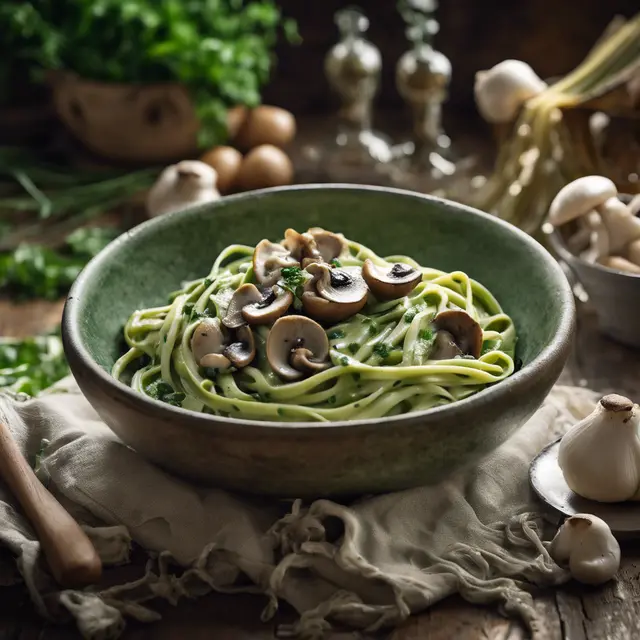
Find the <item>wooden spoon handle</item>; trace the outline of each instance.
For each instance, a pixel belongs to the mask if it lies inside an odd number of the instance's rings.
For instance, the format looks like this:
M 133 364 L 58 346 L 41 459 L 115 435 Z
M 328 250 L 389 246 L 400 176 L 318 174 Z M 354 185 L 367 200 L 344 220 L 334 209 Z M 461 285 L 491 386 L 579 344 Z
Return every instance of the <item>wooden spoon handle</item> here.
M 88 537 L 76 522 L 38 479 L 16 444 L 7 426 L 0 422 L 0 474 L 13 493 L 37 533 L 48 564 L 55 579 L 62 587 L 80 587 L 95 583 L 100 579 L 102 567 L 100 559 Z

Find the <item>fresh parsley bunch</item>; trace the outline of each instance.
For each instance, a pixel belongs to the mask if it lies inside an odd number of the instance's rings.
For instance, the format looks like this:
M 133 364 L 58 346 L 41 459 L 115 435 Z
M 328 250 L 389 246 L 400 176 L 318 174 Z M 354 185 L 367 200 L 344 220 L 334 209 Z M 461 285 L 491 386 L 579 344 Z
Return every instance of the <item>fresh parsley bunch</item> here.
M 268 79 L 274 61 L 273 50 L 281 29 L 291 43 L 299 39 L 295 22 L 283 19 L 274 0 L 31 0 L 8 0 L 0 4 L 0 61 L 0 82 L 13 61 L 29 62 L 38 70 L 66 70 L 95 81 L 129 83 L 180 82 L 190 90 L 202 126 L 203 142 L 222 141 L 226 133 L 226 108 L 240 104 L 253 106 L 259 103 L 261 89 Z

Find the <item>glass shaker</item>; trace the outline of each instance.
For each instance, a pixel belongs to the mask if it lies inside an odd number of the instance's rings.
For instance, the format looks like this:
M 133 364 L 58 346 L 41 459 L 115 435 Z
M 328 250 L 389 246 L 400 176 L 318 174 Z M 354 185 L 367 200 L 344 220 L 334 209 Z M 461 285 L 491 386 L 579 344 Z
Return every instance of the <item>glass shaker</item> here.
M 408 25 L 406 33 L 413 46 L 399 60 L 396 67 L 396 85 L 399 93 L 409 107 L 412 115 L 412 131 L 411 140 L 394 148 L 394 155 L 403 171 L 416 172 L 436 180 L 455 173 L 455 164 L 448 159 L 450 142 L 442 127 L 442 105 L 446 100 L 452 71 L 451 64 L 447 57 L 432 47 L 431 41 L 439 29 L 439 24 L 432 16 L 437 7 L 436 0 L 407 0 L 401 7 L 401 12 Z
M 328 53 L 325 59 L 325 72 L 330 86 L 340 99 L 341 105 L 338 113 L 339 123 L 335 144 L 340 149 L 334 159 L 345 164 L 371 164 L 387 162 L 391 157 L 391 149 L 389 141 L 382 135 L 372 130 L 372 109 L 373 101 L 379 87 L 382 62 L 380 52 L 377 47 L 363 37 L 368 28 L 370 20 L 356 7 L 347 7 L 336 12 L 335 19 L 342 38 Z

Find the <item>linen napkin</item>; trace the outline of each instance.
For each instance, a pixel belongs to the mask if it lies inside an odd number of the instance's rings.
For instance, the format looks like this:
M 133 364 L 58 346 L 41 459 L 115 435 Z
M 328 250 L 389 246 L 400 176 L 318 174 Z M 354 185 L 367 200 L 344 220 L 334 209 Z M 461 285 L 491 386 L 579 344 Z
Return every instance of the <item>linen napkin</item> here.
M 471 602 L 497 604 L 505 614 L 518 615 L 534 630 L 536 617 L 530 592 L 534 587 L 563 583 L 570 575 L 551 560 L 546 547 L 554 532 L 528 486 L 528 464 L 538 450 L 592 410 L 599 396 L 582 388 L 556 386 L 533 418 L 509 440 L 474 468 L 458 472 L 440 484 L 361 500 L 348 505 L 321 499 L 308 505 L 256 499 L 190 484 L 167 474 L 128 448 L 101 421 L 70 377 L 35 400 L 0 394 L 0 418 L 9 426 L 23 452 L 35 463 L 39 477 L 85 527 L 105 564 L 127 563 L 132 539 L 149 553 L 145 576 L 132 582 L 82 590 L 59 590 L 45 569 L 36 537 L 4 486 L 0 486 L 0 543 L 10 550 L 16 562 L 0 564 L 0 584 L 16 579 L 16 566 L 39 612 L 55 622 L 73 617 L 82 636 L 91 639 L 118 638 L 128 618 L 151 622 L 159 619 L 151 601 L 160 598 L 177 605 L 182 597 L 196 597 L 211 591 L 264 593 L 264 620 L 274 615 L 280 600 L 288 601 L 300 615 L 295 622 L 277 630 L 282 637 L 322 639 L 335 623 L 369 631 L 395 625 L 451 594 L 458 593 Z

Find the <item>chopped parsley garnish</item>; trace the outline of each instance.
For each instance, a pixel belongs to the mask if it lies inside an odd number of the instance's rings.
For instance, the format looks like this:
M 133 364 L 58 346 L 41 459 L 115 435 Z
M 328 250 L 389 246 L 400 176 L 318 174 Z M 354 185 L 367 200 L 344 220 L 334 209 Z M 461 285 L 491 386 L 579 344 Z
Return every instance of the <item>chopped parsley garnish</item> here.
M 205 288 L 206 288 L 210 287 L 213 282 L 213 280 L 209 278 L 205 278 L 204 283 Z
M 376 343 L 373 348 L 373 352 L 381 358 L 384 359 L 388 357 L 390 351 L 388 346 L 383 343 Z
M 419 336 L 418 336 L 421 340 L 428 341 L 432 340 L 433 336 L 433 332 L 430 329 L 426 328 L 428 329 L 423 329 L 419 332 Z
M 340 358 L 340 364 L 343 366 L 347 366 L 349 365 L 349 361 L 348 357 L 344 356 Z
M 305 277 L 301 268 L 296 266 L 292 266 L 290 267 L 283 267 L 281 271 L 282 277 L 284 281 L 286 286 L 292 290 L 294 290 L 305 283 Z
M 277 414 L 280 416 L 284 416 L 285 412 L 283 408 L 278 408 L 277 410 Z
M 351 354 L 356 354 L 360 347 L 360 345 L 359 344 L 354 342 L 355 343 L 351 343 L 348 345 L 348 349 Z
M 404 316 L 404 321 L 407 323 L 411 323 L 417 314 L 417 310 L 411 310 L 407 312 L 406 312 Z
M 174 406 L 181 406 L 182 402 L 186 397 L 184 393 L 175 391 L 171 385 L 164 381 L 159 380 L 150 384 L 147 388 L 147 394 L 153 398 Z
M 373 336 L 377 334 L 378 332 L 378 327 L 376 323 L 372 322 L 371 323 L 368 330 L 369 334 Z
M 194 307 L 194 303 L 186 303 L 183 308 L 183 314 L 188 317 L 190 317 L 193 311 Z
M 167 335 L 164 335 L 163 338 L 163 342 L 166 343 L 167 341 Z
M 215 379 L 219 373 L 219 369 L 210 367 L 206 367 L 205 369 L 204 367 L 204 376 L 207 378 L 211 379 Z
M 330 340 L 334 340 L 338 339 L 346 337 L 345 336 L 345 334 L 343 330 L 339 329 L 334 329 L 327 334 L 329 339 Z
M 337 401 L 337 399 L 335 395 L 330 396 L 327 401 L 328 403 L 329 404 L 335 404 Z
M 332 266 L 333 266 L 337 268 L 343 267 L 340 261 L 336 258 L 334 258 L 331 262 Z

